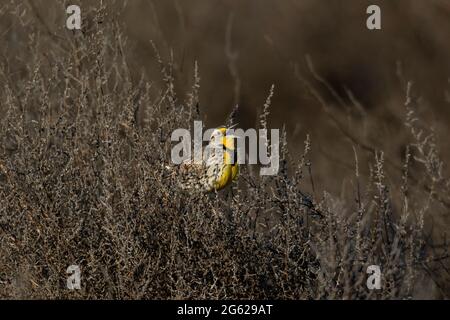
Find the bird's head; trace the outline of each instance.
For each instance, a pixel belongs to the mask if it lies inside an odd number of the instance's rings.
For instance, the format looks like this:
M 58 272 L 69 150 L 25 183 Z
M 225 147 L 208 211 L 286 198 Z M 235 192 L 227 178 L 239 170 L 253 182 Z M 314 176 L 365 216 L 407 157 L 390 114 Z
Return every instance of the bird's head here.
M 216 128 L 212 133 L 210 138 L 210 142 L 212 146 L 218 147 L 222 146 L 224 150 L 232 150 L 232 151 L 236 150 L 237 144 L 237 140 L 238 136 L 229 133 L 228 131 L 233 128 L 235 127 L 233 126 L 229 127 L 221 126 L 223 127 Z

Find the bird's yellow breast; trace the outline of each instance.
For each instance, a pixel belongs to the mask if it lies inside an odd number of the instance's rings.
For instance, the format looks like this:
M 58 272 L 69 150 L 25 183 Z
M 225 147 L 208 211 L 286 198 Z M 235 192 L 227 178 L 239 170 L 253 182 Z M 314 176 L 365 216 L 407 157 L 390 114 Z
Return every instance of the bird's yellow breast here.
M 233 180 L 237 177 L 239 170 L 238 163 L 234 163 L 230 160 L 232 156 L 228 153 L 230 152 L 225 152 L 224 155 L 224 164 L 222 165 L 222 169 L 218 177 L 214 183 L 214 189 L 219 190 L 224 188 L 234 181 Z
M 211 137 L 210 145 L 211 147 L 211 153 L 208 159 L 207 169 L 208 183 L 208 191 L 216 190 L 220 190 L 231 184 L 238 174 L 237 152 L 236 143 L 236 137 L 232 135 L 227 135 L 227 129 L 223 126 L 222 128 L 216 129 L 214 134 Z

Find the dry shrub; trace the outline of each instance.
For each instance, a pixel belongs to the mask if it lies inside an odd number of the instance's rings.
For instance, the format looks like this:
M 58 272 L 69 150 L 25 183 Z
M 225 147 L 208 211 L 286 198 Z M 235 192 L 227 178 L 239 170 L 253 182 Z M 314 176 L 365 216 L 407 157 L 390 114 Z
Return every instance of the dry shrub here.
M 81 32 L 35 30 L 37 16 L 31 7 L 13 1 L 0 11 L 15 21 L 16 34 L 27 35 L 28 41 L 12 49 L 1 65 L 0 107 L 3 115 L 0 128 L 0 298 L 188 299 L 272 298 L 279 299 L 319 299 L 413 298 L 417 292 L 417 282 L 425 272 L 443 295 L 447 295 L 445 263 L 447 243 L 434 244 L 424 227 L 424 219 L 436 205 L 448 203 L 449 180 L 442 175 L 442 162 L 433 142 L 434 136 L 425 132 L 414 112 L 416 102 L 409 87 L 405 111 L 412 141 L 405 154 L 401 185 L 392 184 L 386 175 L 384 153 L 376 150 L 367 184 L 362 182 L 356 149 L 352 200 L 313 189 L 314 195 L 303 194 L 305 184 L 313 184 L 309 154 L 314 145 L 307 136 L 303 155 L 297 160 L 290 154 L 285 131 L 282 136 L 280 173 L 272 177 L 259 177 L 251 166 L 243 166 L 240 182 L 222 193 L 201 196 L 180 192 L 163 168 L 169 161 L 171 132 L 179 127 L 189 128 L 194 119 L 200 119 L 202 110 L 198 108 L 199 75 L 196 67 L 192 89 L 185 98 L 173 88 L 174 70 L 172 60 L 156 55 L 161 67 L 161 75 L 136 74 L 130 70 L 128 46 L 115 17 L 106 15 L 104 7 L 93 8 L 85 14 L 86 28 Z M 82 273 L 82 289 L 73 291 L 66 289 L 67 267 L 73 264 L 80 265 Z M 366 288 L 367 266 L 380 264 L 383 274 L 381 291 Z M 261 112 L 260 125 L 266 127 L 270 104 L 270 97 Z M 165 84 L 162 90 L 152 84 L 161 78 Z M 416 174 L 412 185 L 410 171 L 413 166 Z M 394 200 L 392 189 L 400 191 Z

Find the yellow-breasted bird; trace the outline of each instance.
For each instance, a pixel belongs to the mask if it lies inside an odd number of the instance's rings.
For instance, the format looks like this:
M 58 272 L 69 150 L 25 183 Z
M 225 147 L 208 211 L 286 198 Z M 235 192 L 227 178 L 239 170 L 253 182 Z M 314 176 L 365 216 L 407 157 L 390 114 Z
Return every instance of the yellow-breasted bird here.
M 209 192 L 223 189 L 232 183 L 238 177 L 239 169 L 237 158 L 237 137 L 226 132 L 230 128 L 223 127 L 219 127 L 212 132 L 209 144 L 203 150 L 203 160 L 200 164 L 191 161 L 187 161 L 179 165 L 176 171 L 170 168 L 178 181 L 181 189 L 190 191 Z

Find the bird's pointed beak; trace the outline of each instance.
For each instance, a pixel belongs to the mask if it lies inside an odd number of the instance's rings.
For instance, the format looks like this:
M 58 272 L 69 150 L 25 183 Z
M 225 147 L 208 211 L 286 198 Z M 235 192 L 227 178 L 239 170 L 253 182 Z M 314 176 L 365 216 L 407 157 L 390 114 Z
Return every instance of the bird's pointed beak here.
M 239 124 L 237 123 L 234 124 L 227 128 L 228 129 L 233 129 Z

